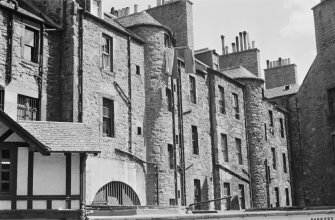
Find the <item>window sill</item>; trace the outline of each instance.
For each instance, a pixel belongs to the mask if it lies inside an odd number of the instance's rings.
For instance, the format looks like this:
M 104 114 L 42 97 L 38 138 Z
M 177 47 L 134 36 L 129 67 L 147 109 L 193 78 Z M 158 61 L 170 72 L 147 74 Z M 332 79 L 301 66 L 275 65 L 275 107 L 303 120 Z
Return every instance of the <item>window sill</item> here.
M 22 59 L 21 61 L 23 64 L 30 65 L 35 67 L 39 67 L 39 64 L 28 60 Z
M 102 138 L 107 139 L 115 139 L 115 137 L 111 137 L 102 135 Z
M 110 76 L 115 77 L 116 73 L 114 72 L 102 69 L 101 68 L 101 72 L 105 74 Z

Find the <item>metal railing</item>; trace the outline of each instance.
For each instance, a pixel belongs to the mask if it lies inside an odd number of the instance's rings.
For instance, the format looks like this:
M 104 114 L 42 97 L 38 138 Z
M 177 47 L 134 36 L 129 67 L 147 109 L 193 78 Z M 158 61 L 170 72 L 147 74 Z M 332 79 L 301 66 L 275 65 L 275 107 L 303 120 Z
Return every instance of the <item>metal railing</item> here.
M 228 207 L 227 208 L 229 211 L 230 207 L 230 200 L 231 196 L 227 196 L 217 199 L 210 200 L 201 202 L 194 203 L 190 204 L 187 208 L 187 210 L 190 210 L 192 206 L 200 205 L 204 204 L 208 204 L 209 203 L 223 200 L 227 200 Z

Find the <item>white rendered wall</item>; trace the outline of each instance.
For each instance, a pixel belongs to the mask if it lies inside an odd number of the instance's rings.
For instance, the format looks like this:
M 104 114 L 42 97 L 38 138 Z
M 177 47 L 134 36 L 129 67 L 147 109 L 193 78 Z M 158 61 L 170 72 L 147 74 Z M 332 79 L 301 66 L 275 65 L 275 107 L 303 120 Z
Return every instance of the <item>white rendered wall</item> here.
M 23 148 L 24 147 L 19 147 L 18 150 L 17 169 L 17 195 L 27 195 L 27 191 L 28 173 L 28 149 L 27 147 Z
M 116 160 L 100 158 L 96 157 L 88 157 L 86 165 L 86 204 L 91 204 L 94 199 L 95 195 L 100 188 L 106 184 L 112 181 L 119 181 L 124 183 L 130 186 L 135 191 L 139 198 L 142 206 L 146 204 L 146 192 L 145 188 L 146 184 L 144 170 L 139 164 L 127 161 Z
M 33 195 L 66 195 L 66 158 L 64 154 L 60 153 L 56 154 L 54 153 L 49 156 L 44 156 L 38 153 L 34 154 L 33 190 Z
M 71 165 L 71 194 L 74 195 L 79 195 L 80 193 L 80 154 L 72 154 Z

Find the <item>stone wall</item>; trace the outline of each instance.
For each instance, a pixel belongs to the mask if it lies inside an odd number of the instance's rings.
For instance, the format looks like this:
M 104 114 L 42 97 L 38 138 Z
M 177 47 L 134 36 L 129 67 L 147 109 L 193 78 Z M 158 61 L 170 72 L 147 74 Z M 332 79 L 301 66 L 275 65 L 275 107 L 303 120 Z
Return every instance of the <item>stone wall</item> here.
M 314 206 L 335 205 L 334 195 L 335 197 L 333 172 L 334 174 L 334 144 L 331 138 L 335 131 L 335 122 L 334 115 L 330 111 L 328 101 L 328 89 L 335 88 L 335 76 L 333 70 L 335 66 L 334 58 L 335 44 L 327 48 L 320 51 L 310 69 L 295 99 L 291 100 L 292 109 L 295 109 L 296 113 L 294 124 L 291 126 L 299 126 L 300 130 L 294 130 L 292 135 L 300 135 L 300 141 L 296 140 L 292 146 L 292 157 L 300 159 L 298 164 L 292 164 L 295 171 L 295 183 L 303 183 L 300 185 L 296 185 L 295 191 L 297 195 L 297 203 L 309 206 Z M 323 3 L 327 4 L 327 0 Z
M 259 77 L 261 77 L 261 71 L 259 50 L 257 49 L 253 49 L 249 50 L 223 55 L 220 56 L 219 61 L 219 67 L 220 71 L 230 68 L 239 66 L 241 65 L 255 75 Z
M 223 166 L 244 179 L 249 180 L 248 174 L 249 172 L 249 164 L 248 151 L 246 139 L 245 122 L 244 95 L 244 86 L 235 82 L 235 83 L 219 74 L 216 74 L 211 72 L 209 76 L 210 78 L 210 88 L 212 91 L 210 98 L 211 102 L 211 118 L 213 137 L 212 145 L 213 163 Z M 244 181 L 236 176 L 232 175 L 221 168 L 217 165 L 214 165 L 214 176 L 215 198 L 221 198 L 224 196 L 223 191 L 223 183 L 230 183 L 230 196 L 239 195 L 239 186 L 240 184 L 244 185 L 246 208 L 250 208 L 250 191 L 249 182 Z M 224 88 L 225 96 L 225 114 L 220 113 L 218 109 L 219 93 L 219 86 Z M 227 134 L 228 158 L 228 162 L 224 162 L 223 150 L 221 140 L 221 134 Z M 233 106 L 233 93 L 237 94 L 239 98 L 240 115 L 240 119 L 235 119 L 235 112 Z M 236 138 L 240 139 L 242 144 L 242 165 L 238 164 L 238 160 L 235 139 Z M 216 202 L 216 209 L 224 209 L 223 203 Z
M 143 160 L 146 160 L 146 148 L 144 139 L 145 101 L 145 92 L 144 49 L 142 44 L 133 40 L 130 41 L 130 45 L 131 81 L 129 77 L 128 60 L 128 36 L 118 33 L 113 28 L 106 25 L 96 18 L 87 15 L 84 20 L 83 24 L 84 30 L 83 41 L 84 45 L 83 70 L 83 122 L 93 128 L 98 134 L 100 138 L 100 147 L 101 153 L 96 157 L 89 157 L 87 168 L 87 201 L 92 202 L 95 194 L 102 186 L 112 181 L 121 181 L 131 186 L 140 197 L 141 205 L 146 205 L 146 180 L 145 176 L 147 172 L 145 164 L 139 162 L 120 152 L 116 152 L 116 149 L 132 153 Z M 115 137 L 107 137 L 103 136 L 102 125 L 103 111 L 102 113 L 103 97 L 114 101 L 114 111 Z M 102 70 L 101 45 L 103 35 L 109 37 L 112 44 L 112 70 Z M 129 134 L 130 130 L 129 109 L 129 104 L 127 100 L 131 88 L 131 105 L 132 109 L 131 114 L 131 141 Z M 136 66 L 139 66 L 140 74 L 136 74 Z M 138 133 L 138 128 L 141 128 L 141 134 Z
M 317 51 L 318 53 L 325 49 L 329 46 L 335 43 L 335 17 L 333 11 L 334 13 L 335 7 L 335 2 L 331 0 L 326 0 L 324 1 L 323 1 L 313 8 L 314 15 L 315 29 L 316 39 Z
M 270 89 L 278 87 L 284 87 L 285 85 L 296 84 L 297 82 L 297 68 L 295 64 L 290 64 L 292 65 L 287 65 L 271 68 L 266 69 L 264 70 L 265 80 L 266 89 Z
M 289 203 L 288 207 L 292 205 L 291 190 L 290 181 L 291 183 L 289 160 L 289 151 L 288 146 L 286 122 L 287 122 L 286 112 L 280 110 L 272 104 L 268 102 L 264 101 L 264 112 L 266 128 L 266 132 L 263 134 L 267 136 L 265 139 L 265 148 L 267 163 L 269 167 L 270 173 L 269 191 L 270 205 L 272 207 L 276 207 L 276 201 L 274 188 L 277 187 L 279 190 L 279 206 L 282 207 L 287 206 L 286 201 L 286 194 L 285 189 L 289 189 Z M 280 118 L 283 120 L 284 132 L 284 137 L 281 136 Z M 273 111 L 273 126 L 270 126 L 270 120 L 269 111 Z M 275 149 L 276 157 L 274 161 L 271 149 Z M 284 161 L 283 154 L 285 154 L 286 168 L 286 173 L 284 170 Z M 275 169 L 274 167 L 273 162 L 276 161 Z
M 188 46 L 192 48 L 194 47 L 193 21 L 193 16 L 192 5 L 194 4 L 187 0 L 183 0 L 179 1 L 176 1 L 159 6 L 145 10 L 149 14 L 162 24 L 168 27 L 173 31 L 175 35 L 174 37 L 176 41 L 176 46 L 180 46 L 183 47 Z

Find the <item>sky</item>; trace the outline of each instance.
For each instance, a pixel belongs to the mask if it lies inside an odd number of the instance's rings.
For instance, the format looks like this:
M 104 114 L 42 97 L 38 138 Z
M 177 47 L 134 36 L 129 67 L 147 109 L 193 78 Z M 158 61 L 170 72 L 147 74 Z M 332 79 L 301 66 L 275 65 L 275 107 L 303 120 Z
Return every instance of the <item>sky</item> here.
M 320 0 L 192 0 L 193 4 L 194 38 L 195 49 L 207 48 L 214 49 L 221 55 L 221 35 L 225 35 L 226 43 L 229 47 L 231 53 L 231 44 L 240 31 L 249 31 L 250 41 L 256 40 L 256 47 L 260 50 L 261 64 L 262 69 L 266 69 L 266 60 L 275 61 L 280 57 L 284 59 L 290 58 L 292 63 L 297 64 L 298 76 L 298 83 L 301 84 L 316 55 L 316 48 L 314 27 L 313 14 L 311 8 L 320 2 Z M 133 4 L 139 4 L 139 11 L 147 9 L 149 5 L 156 6 L 156 0 L 104 0 L 104 11 L 110 11 L 111 6 L 117 9 L 129 6 L 133 14 Z

